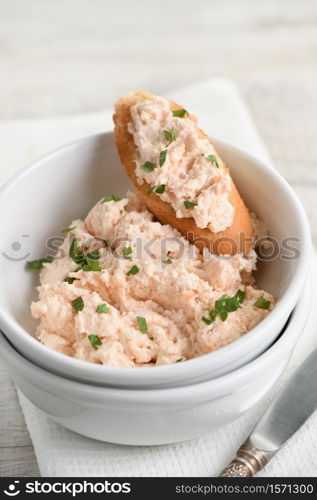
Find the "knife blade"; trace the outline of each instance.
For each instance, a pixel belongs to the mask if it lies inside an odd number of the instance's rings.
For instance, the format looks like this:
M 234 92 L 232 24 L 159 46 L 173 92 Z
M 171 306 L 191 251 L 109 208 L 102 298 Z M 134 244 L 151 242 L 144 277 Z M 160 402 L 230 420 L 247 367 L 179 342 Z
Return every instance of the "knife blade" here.
M 220 477 L 243 477 L 252 476 L 262 469 L 317 408 L 317 349 L 315 349 L 289 379 L 269 406 L 259 420 L 251 433 L 247 439 L 237 452 L 236 456 L 220 475 Z

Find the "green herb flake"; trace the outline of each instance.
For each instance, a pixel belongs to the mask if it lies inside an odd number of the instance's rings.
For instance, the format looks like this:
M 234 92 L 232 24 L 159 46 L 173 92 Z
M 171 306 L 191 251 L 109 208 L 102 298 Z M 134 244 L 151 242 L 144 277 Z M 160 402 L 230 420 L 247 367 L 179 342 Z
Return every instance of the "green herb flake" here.
M 104 313 L 108 313 L 110 310 L 109 306 L 105 303 L 102 303 L 98 305 L 96 309 L 96 312 L 100 314 Z
M 166 160 L 167 152 L 166 148 L 165 150 L 162 150 L 159 155 L 159 165 L 161 168 L 164 164 Z
M 84 304 L 83 300 L 81 296 L 78 297 L 72 301 L 72 305 L 73 309 L 76 314 L 84 308 Z
M 97 249 L 87 254 L 86 259 L 91 260 L 98 260 L 100 257 L 100 253 L 99 249 Z
M 99 261 L 94 261 L 90 260 L 92 261 L 88 261 L 88 263 L 83 266 L 83 270 L 86 272 L 99 272 L 102 270 L 101 265 Z
M 85 260 L 82 269 L 87 272 L 91 271 L 98 272 L 96 271 L 101 271 L 101 265 L 99 261 L 100 256 L 100 252 L 98 248 L 85 256 Z
M 155 193 L 159 194 L 163 194 L 165 191 L 165 184 L 163 184 L 159 186 L 155 189 Z
M 150 187 L 147 191 L 147 195 L 149 195 L 153 194 L 154 190 L 155 192 L 156 187 L 154 186 L 152 187 Z
M 238 290 L 238 291 L 234 296 L 230 297 L 224 295 L 218 299 L 215 303 L 215 310 L 219 313 L 223 312 L 223 311 L 228 313 L 236 311 L 239 308 L 245 297 L 245 292 L 241 290 Z
M 97 350 L 100 345 L 102 345 L 102 342 L 98 335 L 89 335 L 88 338 L 93 349 Z
M 141 164 L 140 168 L 147 172 L 152 172 L 154 169 L 154 164 L 151 162 L 147 161 L 142 165 Z
M 269 309 L 270 305 L 271 305 L 271 301 L 266 300 L 263 295 L 259 297 L 258 297 L 256 301 L 253 305 L 261 309 L 265 309 L 265 310 Z
M 174 262 L 169 258 L 163 262 L 166 264 L 171 264 Z
M 133 265 L 127 273 L 126 272 L 127 276 L 128 276 L 137 274 L 139 271 L 139 270 L 138 266 L 134 265 Z
M 178 359 L 177 358 L 176 363 L 178 363 L 186 361 L 186 358 L 182 358 L 184 357 Z
M 165 138 L 168 143 L 167 146 L 169 145 L 177 139 L 178 135 L 177 130 L 174 128 L 173 127 L 170 131 L 166 130 L 163 131 L 164 135 Z
M 62 229 L 61 233 L 62 232 L 63 233 L 67 233 L 72 231 L 76 229 L 76 226 L 72 226 L 74 227 L 69 227 Z
M 99 261 L 89 261 L 88 263 L 83 265 L 82 270 L 86 272 L 100 272 L 102 269 Z
M 85 271 L 101 271 L 101 267 L 100 263 L 98 259 L 100 258 L 100 253 L 99 249 L 93 251 L 86 255 L 78 249 L 78 238 L 74 237 L 70 246 L 69 255 L 72 260 L 79 265 L 75 272 L 79 271 L 81 269 Z
M 185 209 L 187 210 L 191 209 L 197 205 L 196 203 L 195 203 L 187 200 L 183 202 Z
M 154 193 L 154 192 L 158 194 L 163 194 L 165 191 L 165 184 L 163 184 L 157 187 L 152 187 L 147 190 L 147 195 L 150 195 Z
M 76 280 L 78 280 L 78 278 L 72 277 L 67 277 L 62 281 L 69 283 L 70 284 L 74 284 L 72 283 Z
M 246 294 L 246 292 L 241 290 L 237 290 L 239 291 L 234 295 L 236 296 L 234 296 L 236 300 L 239 305 L 244 301 Z
M 186 115 L 184 114 L 188 114 L 188 112 L 184 109 L 180 109 L 172 111 L 172 113 L 174 117 L 178 117 L 182 118 Z
M 78 250 L 78 238 L 74 237 L 72 240 L 69 251 L 69 256 L 73 261 L 77 262 L 78 256 L 80 252 Z
M 26 268 L 29 270 L 41 270 L 46 263 L 51 263 L 53 260 L 53 258 L 43 258 L 36 260 L 32 261 L 28 261 L 26 264 Z
M 146 319 L 142 317 L 137 316 L 136 318 L 138 327 L 141 333 L 147 333 L 148 329 L 148 327 Z
M 102 203 L 113 201 L 120 201 L 121 199 L 120 197 L 114 194 L 110 195 L 109 195 L 104 198 L 101 202 Z
M 228 312 L 224 311 L 221 311 L 219 314 L 221 321 L 225 321 L 226 320 L 228 316 Z
M 206 155 L 208 156 L 204 156 L 210 161 L 211 161 L 211 163 L 215 164 L 218 169 L 219 167 L 219 165 L 217 157 L 214 155 Z
M 212 320 L 207 318 L 203 316 L 201 319 L 205 324 L 210 325 L 212 322 Z
M 207 311 L 209 312 L 209 316 L 211 323 L 215 321 L 218 314 L 218 312 L 214 310 L 210 309 Z
M 83 264 L 84 260 L 85 262 L 85 257 L 83 253 L 83 252 L 78 249 L 78 238 L 74 237 L 71 243 L 69 251 L 69 256 L 75 263 L 79 264 Z
M 124 247 L 123 250 L 123 257 L 126 259 L 131 260 L 132 258 L 132 248 L 130 247 Z
M 226 295 L 221 296 L 218 300 L 215 301 L 215 305 L 214 309 L 208 309 L 209 318 L 204 317 L 200 318 L 208 325 L 214 322 L 219 315 L 221 321 L 225 321 L 228 317 L 228 314 L 235 311 L 241 307 L 241 303 L 244 301 L 246 293 L 242 290 L 238 290 L 238 292 L 234 296 L 230 297 Z

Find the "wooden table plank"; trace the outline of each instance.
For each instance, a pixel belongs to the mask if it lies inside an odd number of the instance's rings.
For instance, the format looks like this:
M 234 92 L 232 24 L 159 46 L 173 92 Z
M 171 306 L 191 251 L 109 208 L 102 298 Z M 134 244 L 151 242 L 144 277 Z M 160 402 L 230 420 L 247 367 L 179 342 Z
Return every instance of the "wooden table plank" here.
M 39 471 L 32 443 L 30 439 L 18 401 L 16 392 L 13 384 L 0 361 L 0 385 L 1 389 L 0 406 L 0 477 L 7 476 L 18 477 L 39 476 Z

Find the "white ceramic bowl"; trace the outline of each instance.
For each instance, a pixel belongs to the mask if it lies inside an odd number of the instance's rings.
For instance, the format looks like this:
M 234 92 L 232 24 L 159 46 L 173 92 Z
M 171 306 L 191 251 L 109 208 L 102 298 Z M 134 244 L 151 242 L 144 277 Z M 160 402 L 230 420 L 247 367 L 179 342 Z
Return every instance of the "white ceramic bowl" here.
M 31 300 L 36 298 L 37 273 L 26 271 L 23 254 L 29 253 L 28 260 L 38 258 L 46 254 L 45 242 L 48 237 L 60 234 L 60 229 L 67 226 L 72 219 L 84 217 L 97 200 L 107 193 L 124 195 L 130 183 L 119 162 L 112 132 L 89 137 L 58 149 L 41 158 L 10 181 L 0 192 L 0 211 L 2 215 L 0 222 L 0 270 L 1 274 L 0 293 L 0 326 L 13 344 L 22 354 L 42 367 L 81 381 L 110 386 L 145 387 L 164 387 L 192 383 L 221 375 L 243 365 L 266 350 L 278 336 L 300 295 L 309 269 L 310 245 L 309 227 L 302 207 L 293 191 L 277 172 L 249 154 L 233 146 L 218 140 L 212 139 L 221 156 L 229 166 L 238 187 L 248 206 L 267 222 L 271 235 L 280 242 L 284 237 L 292 236 L 298 239 L 299 258 L 295 260 L 276 259 L 261 264 L 257 279 L 259 286 L 273 293 L 277 299 L 276 307 L 260 324 L 236 342 L 217 351 L 186 362 L 145 370 L 141 368 L 112 368 L 76 360 L 50 350 L 33 338 L 36 322 L 30 317 L 29 308 Z M 10 247 L 14 241 L 23 245 L 20 251 Z
M 22 357 L 0 333 L 0 352 L 6 366 L 17 386 L 27 398 L 54 420 L 69 429 L 89 437 L 109 442 L 132 445 L 154 445 L 177 442 L 201 436 L 218 427 L 236 419 L 256 404 L 272 387 L 283 371 L 301 334 L 307 319 L 310 307 L 311 289 L 307 286 L 286 327 L 280 338 L 263 354 L 243 367 L 221 377 L 200 383 L 181 387 L 152 390 L 139 390 L 102 387 L 85 384 L 61 377 L 41 368 Z

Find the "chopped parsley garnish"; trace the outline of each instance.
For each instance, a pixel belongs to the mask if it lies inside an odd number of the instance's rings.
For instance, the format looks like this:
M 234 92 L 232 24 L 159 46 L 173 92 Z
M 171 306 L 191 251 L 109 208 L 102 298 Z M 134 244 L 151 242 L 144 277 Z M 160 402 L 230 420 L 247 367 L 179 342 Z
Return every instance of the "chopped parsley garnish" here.
M 40 270 L 42 269 L 44 264 L 47 263 L 51 263 L 53 260 L 53 258 L 43 258 L 36 260 L 27 262 L 26 267 L 27 269 L 32 270 Z
M 208 309 L 209 318 L 204 317 L 200 318 L 208 325 L 214 322 L 218 315 L 220 317 L 221 321 L 225 321 L 228 317 L 228 313 L 236 311 L 237 309 L 241 307 L 241 304 L 244 300 L 246 292 L 241 290 L 239 290 L 234 296 L 230 297 L 226 295 L 221 296 L 215 303 L 214 309 Z
M 185 116 L 186 113 L 187 115 L 187 111 L 184 109 L 180 109 L 172 111 L 172 113 L 174 117 L 181 117 L 181 118 Z
M 84 306 L 84 304 L 83 300 L 81 296 L 78 297 L 72 301 L 72 306 L 75 313 L 77 313 L 82 310 L 83 310 Z
M 124 247 L 123 250 L 123 256 L 124 258 L 129 260 L 132 259 L 132 248 L 130 247 Z
M 208 325 L 209 325 L 213 322 L 212 320 L 205 317 L 200 318 L 202 319 L 202 321 Z
M 228 316 L 228 312 L 224 311 L 221 311 L 219 314 L 221 320 L 224 321 L 226 320 Z
M 147 172 L 152 172 L 154 170 L 154 166 L 152 162 L 146 161 L 142 166 L 141 164 L 140 168 Z
M 97 261 L 89 260 L 88 263 L 83 265 L 82 269 L 86 272 L 92 272 L 90 271 L 97 272 L 102 270 L 102 269 L 99 261 Z
M 83 252 L 78 249 L 78 238 L 74 237 L 71 243 L 69 253 L 70 258 L 75 262 L 79 264 L 80 262 L 81 264 L 85 261 Z
M 100 314 L 103 313 L 108 313 L 110 309 L 108 305 L 106 303 L 102 303 L 98 305 L 96 309 L 96 312 Z
M 200 318 L 208 325 L 209 325 L 214 322 L 218 314 L 219 313 L 215 310 L 209 309 L 208 308 L 209 318 L 204 317 Z
M 174 262 L 169 258 L 163 262 L 166 264 L 171 264 Z
M 139 270 L 138 266 L 134 265 L 133 265 L 127 273 L 126 273 L 128 276 L 137 274 L 139 271 Z
M 100 253 L 99 249 L 95 249 L 97 250 L 94 250 L 88 254 L 87 254 L 86 258 L 92 260 L 98 260 L 100 257 Z
M 167 146 L 169 145 L 177 139 L 178 134 L 176 129 L 174 128 L 173 127 L 170 131 L 166 130 L 164 130 L 164 136 L 168 143 Z
M 214 164 L 215 164 L 217 168 L 219 168 L 219 164 L 216 156 L 211 154 L 211 155 L 204 156 L 206 157 L 206 158 Z
M 191 209 L 197 205 L 196 203 L 195 203 L 187 200 L 183 202 L 185 209 L 187 210 Z
M 266 300 L 263 295 L 259 297 L 258 297 L 256 301 L 253 305 L 261 309 L 269 309 L 270 305 L 271 305 L 271 301 Z
M 162 150 L 159 155 L 159 166 L 162 167 L 166 160 L 167 150 L 165 149 L 166 150 Z
M 154 192 L 158 194 L 163 194 L 165 191 L 165 184 L 163 184 L 157 187 L 152 187 L 147 190 L 147 195 L 150 195 L 154 193 Z
M 163 194 L 165 191 L 165 184 L 163 184 L 159 186 L 155 189 L 155 191 L 158 195 L 159 194 Z
M 186 361 L 186 359 L 182 357 L 182 358 L 177 359 L 176 362 L 177 363 L 181 362 Z
M 78 280 L 78 278 L 72 277 L 67 277 L 62 281 L 69 283 L 70 284 L 74 284 L 72 283 L 76 280 Z
M 101 266 L 99 261 L 100 255 L 99 249 L 93 251 L 85 256 L 85 261 L 82 268 L 85 271 L 101 271 Z
M 209 317 L 211 322 L 214 322 L 217 316 L 218 312 L 215 310 L 213 310 L 209 309 Z
M 136 318 L 138 327 L 141 332 L 143 333 L 147 333 L 148 329 L 148 327 L 146 319 L 142 317 L 138 317 L 138 315 Z
M 96 351 L 101 344 L 102 346 L 102 342 L 98 335 L 89 335 L 88 338 L 92 347 L 93 347 Z
M 155 186 L 151 187 L 147 190 L 147 195 L 149 195 L 153 194 L 153 193 L 156 188 Z
M 100 253 L 99 248 L 93 251 L 86 255 L 82 251 L 78 249 L 78 238 L 74 237 L 70 246 L 69 255 L 72 260 L 78 264 L 79 264 L 79 268 L 75 272 L 81 269 L 85 271 L 101 271 L 101 266 L 99 261 Z
M 239 290 L 238 291 L 234 296 L 230 297 L 226 295 L 224 295 L 218 299 L 215 303 L 215 310 L 219 313 L 223 312 L 227 312 L 227 313 L 236 311 L 239 308 L 245 297 L 245 291 Z
M 120 201 L 121 199 L 120 197 L 114 194 L 110 195 L 109 195 L 104 198 L 101 202 L 102 203 L 108 202 L 111 201 Z
M 76 226 L 72 226 L 74 227 L 69 227 L 62 229 L 61 233 L 62 232 L 63 233 L 67 233 L 72 231 L 76 229 Z

